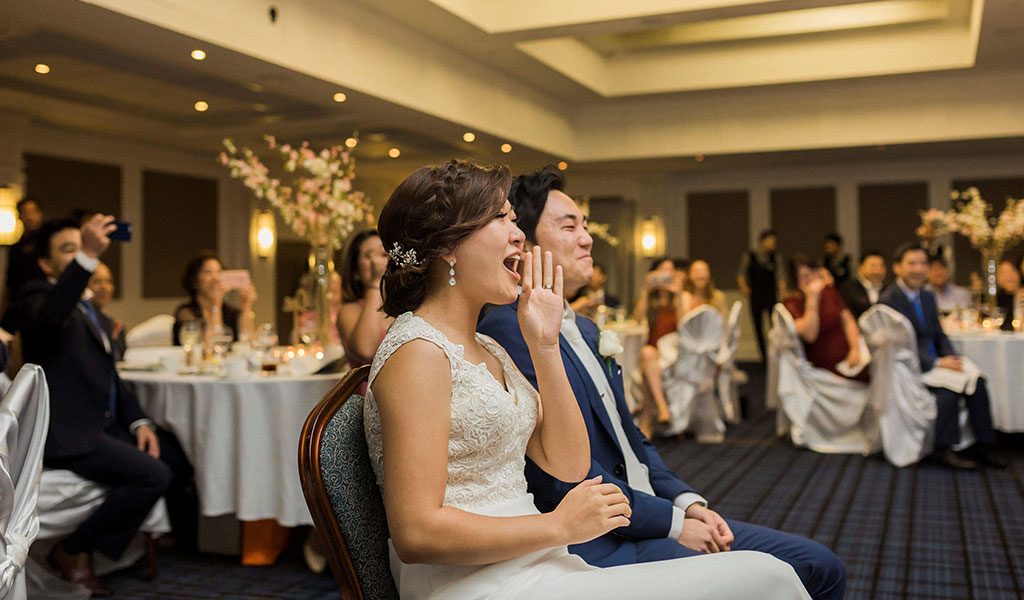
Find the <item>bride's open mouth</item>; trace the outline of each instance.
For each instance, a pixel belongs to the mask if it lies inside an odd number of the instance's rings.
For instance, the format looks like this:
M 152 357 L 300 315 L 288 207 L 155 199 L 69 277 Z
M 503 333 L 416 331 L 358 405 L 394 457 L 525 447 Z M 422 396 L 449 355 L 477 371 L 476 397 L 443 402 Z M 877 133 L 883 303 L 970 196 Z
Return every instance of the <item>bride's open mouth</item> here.
M 519 281 L 520 277 L 517 271 L 518 263 L 519 265 L 520 255 L 517 254 L 507 257 L 503 262 L 504 267 L 513 275 L 516 281 Z

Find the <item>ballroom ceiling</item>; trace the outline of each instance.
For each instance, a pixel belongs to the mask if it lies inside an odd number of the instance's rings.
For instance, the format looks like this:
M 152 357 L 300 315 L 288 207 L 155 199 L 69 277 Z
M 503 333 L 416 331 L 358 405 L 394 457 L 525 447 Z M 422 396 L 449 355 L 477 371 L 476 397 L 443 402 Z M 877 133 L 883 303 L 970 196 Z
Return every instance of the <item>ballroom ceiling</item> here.
M 0 112 L 25 114 L 45 126 L 205 153 L 216 151 L 225 136 L 254 139 L 264 132 L 320 143 L 338 143 L 359 129 L 361 159 L 382 164 L 420 162 L 457 154 L 527 166 L 566 158 L 600 168 L 637 164 L 641 157 L 609 159 L 606 153 L 589 156 L 586 139 L 596 114 L 613 114 L 621 106 L 643 116 L 647 107 L 693 103 L 712 108 L 742 96 L 753 99 L 834 94 L 841 82 L 892 90 L 893 99 L 919 81 L 941 86 L 943 73 L 1018 74 L 1024 61 L 1024 13 L 1018 0 L 654 0 L 626 3 L 615 0 L 520 0 L 514 3 L 476 0 L 279 0 L 274 7 L 284 27 L 292 13 L 311 8 L 350 16 L 366 30 L 378 26 L 391 45 L 442 49 L 436 69 L 420 70 L 404 89 L 359 85 L 358 77 L 259 55 L 227 40 L 220 45 L 203 36 L 203 24 L 175 15 L 160 18 L 159 10 L 176 3 L 60 0 L 0 0 Z M 532 104 L 548 111 L 567 133 L 551 142 L 531 133 L 517 137 L 516 125 L 488 127 L 485 111 L 472 96 L 430 98 L 429 85 L 458 87 L 457 75 L 494 78 L 497 90 L 522 90 Z M 694 164 L 688 148 L 658 150 L 657 166 L 677 170 L 768 164 L 800 164 L 812 149 L 796 143 L 747 153 L 736 147 L 728 159 Z M 1023 136 L 985 133 L 972 140 L 970 150 L 979 153 L 1020 152 Z M 909 156 L 943 155 L 959 147 L 931 139 L 887 146 Z M 876 144 L 840 144 L 831 156 L 856 159 L 878 156 Z M 250 6 L 265 20 L 271 3 L 223 1 L 211 21 Z M 205 2 L 181 0 L 180 13 L 199 14 Z M 352 56 L 339 51 L 338 64 L 372 61 L 372 55 Z M 206 60 L 196 62 L 188 54 L 197 47 L 206 50 Z M 152 16 L 128 10 L 150 4 Z M 386 156 L 396 146 L 402 153 L 396 162 Z M 40 62 L 51 68 L 45 75 L 33 70 Z M 389 65 L 380 64 L 380 80 L 386 80 Z M 209 104 L 205 113 L 194 109 L 199 100 Z M 473 143 L 462 140 L 467 130 L 477 135 Z M 331 40 L 324 39 L 320 51 L 331 52 Z M 333 101 L 337 92 L 345 93 L 345 102 Z M 503 142 L 513 145 L 510 153 L 501 152 Z

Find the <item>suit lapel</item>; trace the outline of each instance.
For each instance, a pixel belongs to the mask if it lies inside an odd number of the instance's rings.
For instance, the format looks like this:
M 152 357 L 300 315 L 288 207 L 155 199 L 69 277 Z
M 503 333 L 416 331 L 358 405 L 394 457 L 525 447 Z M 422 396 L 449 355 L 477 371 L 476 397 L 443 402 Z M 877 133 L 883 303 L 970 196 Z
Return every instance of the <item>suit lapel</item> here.
M 592 412 L 597 415 L 598 419 L 613 441 L 617 439 L 609 417 L 601 399 L 600 394 L 588 371 L 564 336 L 560 334 L 559 340 L 561 349 L 564 356 L 573 367 L 586 390 L 587 399 L 591 405 Z
M 93 338 L 98 343 L 105 353 L 109 355 L 112 349 L 112 345 L 108 351 L 107 344 L 104 340 L 104 335 L 98 328 L 98 323 L 91 318 L 84 306 L 80 303 L 76 306 L 79 310 L 88 330 Z

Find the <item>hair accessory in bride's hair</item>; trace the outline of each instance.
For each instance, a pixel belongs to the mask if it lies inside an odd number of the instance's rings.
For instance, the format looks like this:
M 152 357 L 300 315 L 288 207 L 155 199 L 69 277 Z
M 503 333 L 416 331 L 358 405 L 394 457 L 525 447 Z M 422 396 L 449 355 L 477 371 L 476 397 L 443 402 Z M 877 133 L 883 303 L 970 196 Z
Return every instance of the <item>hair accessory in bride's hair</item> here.
M 390 256 L 399 267 L 414 266 L 419 266 L 423 262 L 419 260 L 414 249 L 404 250 L 398 242 L 395 242 L 392 247 L 388 252 Z

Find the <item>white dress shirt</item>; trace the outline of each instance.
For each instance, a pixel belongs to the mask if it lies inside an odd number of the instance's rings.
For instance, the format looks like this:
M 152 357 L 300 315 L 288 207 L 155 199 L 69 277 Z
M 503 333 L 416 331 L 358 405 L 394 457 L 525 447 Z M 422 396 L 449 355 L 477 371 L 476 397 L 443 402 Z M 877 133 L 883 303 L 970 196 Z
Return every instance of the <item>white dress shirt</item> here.
M 617 408 L 614 394 L 605 370 L 591 348 L 587 344 L 576 322 L 576 315 L 566 302 L 564 309 L 560 332 L 565 338 L 573 351 L 583 364 L 599 393 L 623 455 L 628 485 L 635 491 L 657 496 L 651 485 L 648 466 L 640 461 L 629 443 L 624 430 L 621 416 Z M 686 508 L 695 503 L 707 506 L 707 501 L 697 493 L 685 492 L 673 499 L 673 515 L 668 538 L 678 539 L 683 529 Z
M 859 281 L 865 289 L 872 304 L 877 304 L 882 290 L 882 286 L 875 286 L 865 278 L 858 276 Z

